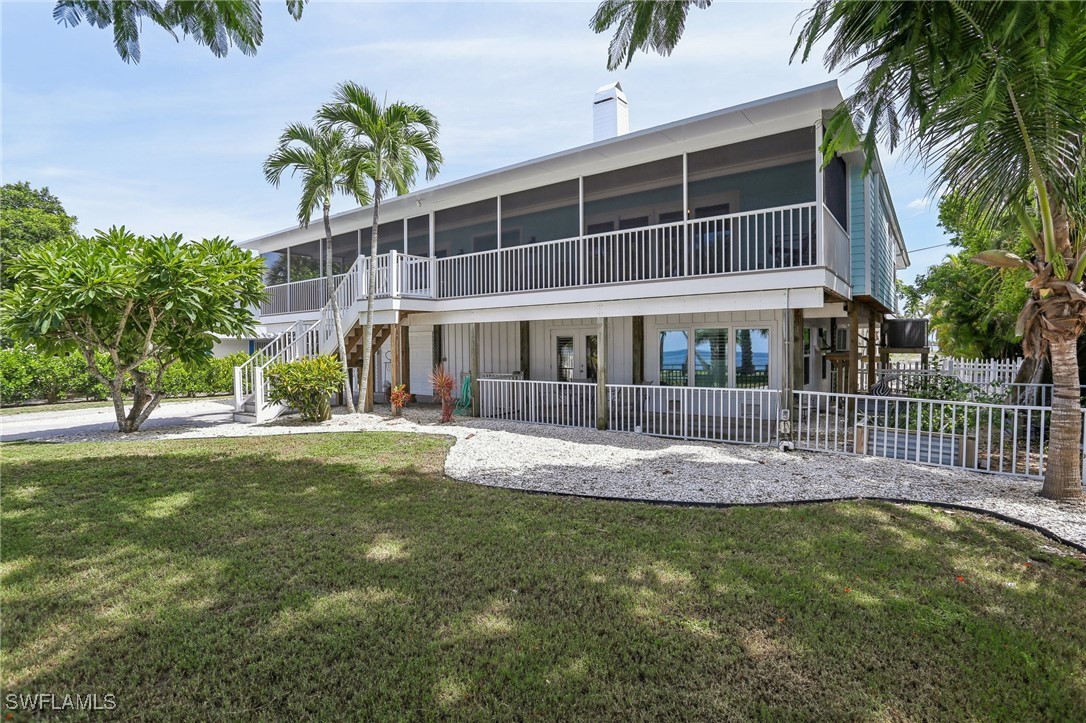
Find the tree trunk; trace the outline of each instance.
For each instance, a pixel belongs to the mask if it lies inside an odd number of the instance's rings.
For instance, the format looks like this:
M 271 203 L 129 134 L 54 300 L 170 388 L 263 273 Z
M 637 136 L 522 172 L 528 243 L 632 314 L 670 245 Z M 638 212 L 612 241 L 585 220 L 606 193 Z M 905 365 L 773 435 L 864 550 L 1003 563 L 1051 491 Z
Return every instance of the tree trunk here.
M 113 379 L 108 382 L 111 398 L 113 404 L 118 426 L 118 431 L 122 433 L 127 433 L 135 430 L 131 429 L 127 417 L 125 406 L 123 391 L 124 379 L 124 373 L 114 375 Z
M 327 290 L 332 313 L 340 363 L 344 376 L 344 394 L 348 413 L 354 413 L 355 409 L 350 384 L 350 380 L 341 315 L 337 297 L 332 264 L 333 259 L 331 246 L 332 242 L 332 237 L 330 225 L 330 208 L 328 204 L 323 205 L 323 218 L 325 233 Z
M 1080 410 L 1077 351 L 1077 338 L 1050 340 L 1050 360 L 1053 377 L 1053 393 L 1049 445 L 1045 475 L 1041 495 L 1051 499 L 1068 499 L 1083 497 L 1082 474 L 1082 414 Z
M 373 357 L 373 309 L 376 290 L 377 272 L 376 268 L 378 241 L 379 209 L 381 200 L 382 185 L 380 180 L 375 179 L 373 203 L 374 201 L 367 293 L 366 318 L 364 337 L 364 349 L 360 398 L 362 411 L 369 413 L 373 411 L 373 380 L 375 375 L 370 373 Z

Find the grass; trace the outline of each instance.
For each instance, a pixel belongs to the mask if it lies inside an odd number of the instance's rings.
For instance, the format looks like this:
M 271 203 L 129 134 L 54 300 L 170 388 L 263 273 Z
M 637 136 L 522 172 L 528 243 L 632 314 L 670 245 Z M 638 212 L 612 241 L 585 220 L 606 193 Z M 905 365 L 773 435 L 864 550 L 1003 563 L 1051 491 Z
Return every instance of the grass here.
M 61 412 L 75 410 L 99 408 L 112 408 L 113 404 L 111 400 L 96 400 L 92 401 L 67 401 L 48 404 L 42 403 L 14 406 L 6 406 L 0 407 L 0 416 L 28 413 L 53 412 Z M 183 402 L 233 400 L 233 395 L 212 395 L 211 396 L 183 397 L 162 399 L 159 405 Z M 126 408 L 131 404 L 131 400 L 126 397 Z
M 690 509 L 536 496 L 451 481 L 441 475 L 447 442 L 437 437 L 369 433 L 136 443 L 4 446 L 2 606 L 4 618 L 1 683 L 6 693 L 115 694 L 120 718 L 177 719 L 274 718 L 651 719 L 1079 719 L 1086 717 L 1086 563 L 1033 534 L 974 515 L 879 503 L 726 509 Z

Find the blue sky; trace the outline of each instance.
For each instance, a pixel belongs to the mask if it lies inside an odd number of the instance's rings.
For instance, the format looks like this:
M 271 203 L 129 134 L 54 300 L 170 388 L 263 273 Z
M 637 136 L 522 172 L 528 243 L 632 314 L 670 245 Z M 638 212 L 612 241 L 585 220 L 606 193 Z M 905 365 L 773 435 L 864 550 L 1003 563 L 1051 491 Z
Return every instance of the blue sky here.
M 338 82 L 353 79 L 393 98 L 426 104 L 438 116 L 446 163 L 438 183 L 591 142 L 591 97 L 598 86 L 619 79 L 630 98 L 631 129 L 640 129 L 831 79 L 819 61 L 789 65 L 795 18 L 807 4 L 721 2 L 692 12 L 685 36 L 672 57 L 638 55 L 630 69 L 609 73 L 604 66 L 608 39 L 587 29 L 595 3 L 312 3 L 296 24 L 278 0 L 264 0 L 265 42 L 254 58 L 233 52 L 223 60 L 191 42 L 176 42 L 158 28 L 146 27 L 140 65 L 123 64 L 113 49 L 111 32 L 87 27 L 65 28 L 52 21 L 51 2 L 0 4 L 2 16 L 2 181 L 24 180 L 49 187 L 78 219 L 81 233 L 120 223 L 142 233 L 182 232 L 189 237 L 224 235 L 241 240 L 295 225 L 296 184 L 288 181 L 278 190 L 265 183 L 260 168 L 285 123 L 308 120 Z M 934 206 L 928 204 L 927 175 L 901 158 L 883 156 L 907 245 L 914 249 L 943 242 Z M 906 280 L 942 258 L 946 249 L 915 253 Z

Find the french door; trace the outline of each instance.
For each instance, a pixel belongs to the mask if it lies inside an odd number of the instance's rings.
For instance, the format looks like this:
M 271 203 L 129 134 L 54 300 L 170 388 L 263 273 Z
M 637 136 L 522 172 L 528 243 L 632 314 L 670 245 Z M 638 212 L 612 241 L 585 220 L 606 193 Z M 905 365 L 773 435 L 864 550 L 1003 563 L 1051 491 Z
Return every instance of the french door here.
M 556 332 L 552 337 L 553 367 L 556 381 L 595 382 L 597 378 L 598 347 L 596 334 L 585 331 L 571 331 Z

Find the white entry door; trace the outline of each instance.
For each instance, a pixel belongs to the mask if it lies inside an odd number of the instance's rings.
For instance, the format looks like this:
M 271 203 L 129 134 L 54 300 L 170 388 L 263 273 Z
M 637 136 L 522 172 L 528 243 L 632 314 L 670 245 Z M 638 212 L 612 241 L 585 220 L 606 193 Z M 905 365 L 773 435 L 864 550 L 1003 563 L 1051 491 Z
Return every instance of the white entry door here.
M 597 378 L 597 333 L 577 329 L 552 333 L 550 353 L 551 357 L 550 367 L 557 381 L 595 382 Z

